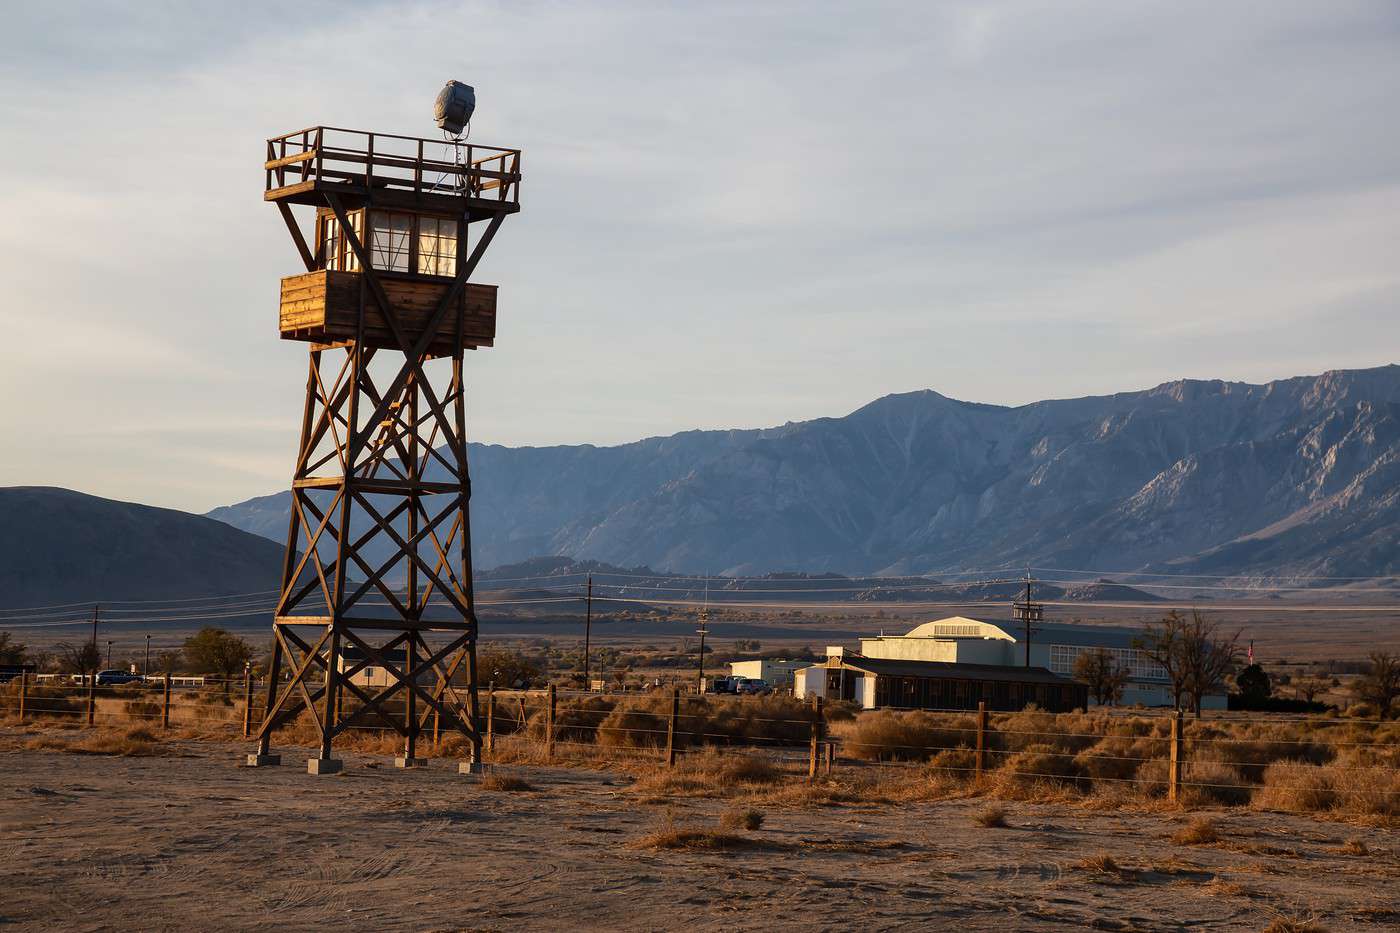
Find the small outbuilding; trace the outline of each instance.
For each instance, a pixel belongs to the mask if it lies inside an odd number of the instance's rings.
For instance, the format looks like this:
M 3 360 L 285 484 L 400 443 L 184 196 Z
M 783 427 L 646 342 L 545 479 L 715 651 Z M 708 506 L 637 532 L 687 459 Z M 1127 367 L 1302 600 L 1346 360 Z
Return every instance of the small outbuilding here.
M 729 662 L 731 677 L 741 677 L 760 680 L 775 688 L 789 688 L 793 686 L 795 672 L 809 665 L 811 661 L 782 659 L 764 658 Z

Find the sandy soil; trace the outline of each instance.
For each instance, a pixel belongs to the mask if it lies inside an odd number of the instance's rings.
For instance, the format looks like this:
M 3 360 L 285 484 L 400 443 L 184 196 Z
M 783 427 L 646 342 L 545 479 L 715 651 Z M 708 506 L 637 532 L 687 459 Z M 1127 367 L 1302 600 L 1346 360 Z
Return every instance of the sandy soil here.
M 980 828 L 971 818 L 984 802 L 962 801 L 875 808 L 765 809 L 766 822 L 748 836 L 761 847 L 735 851 L 647 851 L 628 845 L 665 823 L 712 826 L 732 802 L 719 800 L 642 801 L 621 775 L 580 770 L 510 767 L 534 792 L 488 791 L 439 760 L 423 771 L 400 772 L 384 757 L 348 754 L 343 775 L 315 778 L 304 773 L 305 750 L 287 752 L 281 769 L 241 769 L 230 745 L 176 744 L 181 757 L 125 758 L 22 749 L 17 731 L 0 729 L 0 925 L 20 929 L 238 929 L 336 924 L 372 929 L 821 929 L 953 928 L 968 930 L 1171 930 L 1192 928 L 1259 931 L 1277 916 L 1312 918 L 1329 929 L 1392 929 L 1400 919 L 1400 833 L 1279 815 L 1226 810 L 1215 815 L 1231 843 L 1223 847 L 1175 846 L 1167 838 L 1188 819 L 1182 814 L 1103 813 L 1056 805 L 1006 804 L 1008 828 Z M 1121 870 L 1097 871 L 1077 863 L 1105 852 Z M 1343 843 L 1363 838 L 1370 854 L 1347 854 Z

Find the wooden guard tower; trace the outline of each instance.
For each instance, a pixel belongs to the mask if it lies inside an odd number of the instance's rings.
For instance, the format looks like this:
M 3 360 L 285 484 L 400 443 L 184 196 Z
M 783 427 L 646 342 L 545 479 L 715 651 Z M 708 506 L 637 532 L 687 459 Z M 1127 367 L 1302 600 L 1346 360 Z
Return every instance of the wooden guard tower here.
M 320 731 L 320 755 L 308 764 L 312 773 L 332 773 L 341 767 L 331 754 L 335 736 L 356 725 L 389 726 L 405 738 L 401 767 L 419 764 L 416 745 L 427 723 L 466 735 L 476 763 L 481 759 L 475 654 L 477 631 L 471 566 L 464 351 L 493 345 L 497 287 L 468 282 L 506 217 L 519 210 L 520 151 L 316 126 L 267 141 L 265 199 L 278 207 L 306 271 L 281 281 L 280 328 L 282 338 L 310 343 L 309 366 L 301 432 L 292 483 L 292 504 L 265 707 L 250 765 L 279 764 L 269 745 L 276 729 L 308 710 Z M 292 206 L 314 207 L 314 233 L 303 233 Z

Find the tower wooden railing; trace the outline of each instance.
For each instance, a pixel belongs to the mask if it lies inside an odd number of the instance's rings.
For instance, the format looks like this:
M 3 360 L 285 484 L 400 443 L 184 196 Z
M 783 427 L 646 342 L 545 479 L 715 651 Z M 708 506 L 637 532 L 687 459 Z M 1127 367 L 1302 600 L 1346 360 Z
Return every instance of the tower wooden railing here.
M 370 132 L 318 126 L 267 139 L 265 167 L 265 191 L 270 194 L 285 188 L 326 183 L 369 189 L 387 189 L 423 194 L 458 194 L 519 204 L 520 150 Z

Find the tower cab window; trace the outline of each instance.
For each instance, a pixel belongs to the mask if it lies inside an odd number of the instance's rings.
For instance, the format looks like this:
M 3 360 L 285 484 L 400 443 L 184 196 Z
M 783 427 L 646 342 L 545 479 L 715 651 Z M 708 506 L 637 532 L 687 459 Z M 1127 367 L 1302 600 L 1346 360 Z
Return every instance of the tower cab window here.
M 346 214 L 356 235 L 368 248 L 372 268 L 393 272 L 448 277 L 456 275 L 458 227 L 457 220 L 402 212 L 371 210 L 369 214 L 369 233 L 367 243 L 363 226 L 364 210 Z M 356 272 L 361 270 L 358 259 L 346 241 L 337 219 L 327 213 L 322 218 L 322 253 L 325 269 Z

